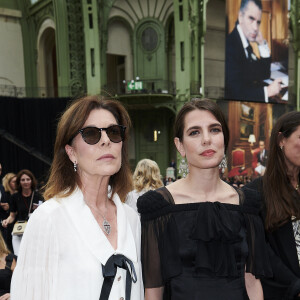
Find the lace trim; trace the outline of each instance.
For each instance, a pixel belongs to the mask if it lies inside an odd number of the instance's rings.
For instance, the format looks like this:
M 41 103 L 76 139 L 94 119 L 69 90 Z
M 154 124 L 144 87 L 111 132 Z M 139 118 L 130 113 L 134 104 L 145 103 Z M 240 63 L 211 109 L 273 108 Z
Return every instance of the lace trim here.
M 297 253 L 299 265 L 300 265 L 300 220 L 296 220 L 292 222 L 293 229 L 294 235 L 296 246 Z M 292 219 L 293 221 L 293 216 Z

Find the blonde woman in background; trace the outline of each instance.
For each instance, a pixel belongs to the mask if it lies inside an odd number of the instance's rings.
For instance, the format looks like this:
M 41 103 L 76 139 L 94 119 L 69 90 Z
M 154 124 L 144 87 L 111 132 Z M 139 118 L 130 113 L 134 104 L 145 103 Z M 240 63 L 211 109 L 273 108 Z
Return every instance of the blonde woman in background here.
M 9 196 L 13 194 L 18 191 L 17 190 L 16 181 L 17 177 L 15 173 L 8 173 L 3 177 L 2 181 L 4 189 L 8 196 Z
M 8 173 L 3 177 L 2 181 L 3 185 L 6 195 L 6 202 L 1 202 L 2 217 L 0 218 L 3 220 L 8 218 L 9 216 L 10 201 L 11 195 L 12 195 L 17 192 L 17 187 L 16 183 L 17 177 L 15 173 Z M 4 239 L 8 248 L 12 251 L 13 250 L 12 241 L 12 235 L 11 235 L 14 223 L 13 224 L 9 224 L 7 228 L 0 226 L 1 231 Z
M 158 188 L 163 186 L 163 181 L 162 183 L 160 171 L 158 164 L 154 161 L 149 159 L 143 159 L 138 162 L 133 175 L 133 180 L 134 190 L 127 194 L 126 203 L 130 206 L 137 211 L 137 207 L 136 205 L 138 197 L 139 197 L 149 190 L 154 190 Z
M 15 255 L 11 254 L 6 245 L 1 233 L 0 234 L 0 300 L 9 300 L 10 298 L 10 286 L 12 275 L 12 273 L 16 265 Z

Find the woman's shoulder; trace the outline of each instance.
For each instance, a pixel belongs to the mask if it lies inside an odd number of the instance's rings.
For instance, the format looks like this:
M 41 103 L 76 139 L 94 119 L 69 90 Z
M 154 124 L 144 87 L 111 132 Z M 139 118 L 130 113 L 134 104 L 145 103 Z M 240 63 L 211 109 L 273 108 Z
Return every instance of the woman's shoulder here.
M 11 193 L 10 200 L 14 200 L 19 198 L 20 196 L 20 192 L 16 192 L 12 194 Z
M 170 206 L 170 202 L 166 199 L 167 195 L 165 186 L 156 190 L 150 190 L 138 198 L 137 204 L 138 212 L 141 214 L 150 214 L 161 210 L 165 208 Z
M 31 217 L 30 220 L 32 217 L 39 218 L 43 218 L 52 214 L 55 214 L 57 209 L 59 209 L 62 205 L 62 203 L 55 198 L 51 198 L 40 205 L 38 207 L 34 212 Z
M 244 208 L 252 210 L 254 212 L 259 212 L 262 208 L 262 200 L 260 191 L 256 189 L 251 188 L 248 186 L 243 186 L 241 190 L 243 200 L 242 203 Z
M 124 209 L 126 214 L 129 218 L 130 219 L 138 219 L 139 217 L 138 213 L 128 204 L 126 203 L 122 203 Z

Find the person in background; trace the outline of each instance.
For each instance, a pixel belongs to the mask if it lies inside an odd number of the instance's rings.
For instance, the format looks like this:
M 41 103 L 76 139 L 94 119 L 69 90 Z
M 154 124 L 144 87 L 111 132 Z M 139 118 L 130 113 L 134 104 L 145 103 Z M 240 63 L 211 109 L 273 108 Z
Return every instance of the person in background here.
M 258 198 L 262 201 L 263 206 L 262 215 L 265 225 L 267 239 L 271 247 L 271 254 L 274 277 L 269 279 L 263 279 L 262 282 L 265 298 L 269 300 L 290 299 L 300 299 L 300 222 L 300 116 L 300 112 L 292 111 L 281 116 L 273 127 L 270 139 L 268 158 L 265 172 L 263 177 L 259 177 L 246 186 L 259 192 Z
M 167 186 L 168 185 L 172 184 L 174 182 L 172 178 L 170 177 L 168 177 L 168 179 L 165 185 Z
M 8 217 L 9 213 L 9 209 L 8 196 L 3 185 L 1 184 L 1 180 L 0 182 L 0 220 L 1 222 Z M 0 230 L 2 234 L 6 241 L 8 238 L 8 233 L 7 229 L 1 226 Z M 0 176 L 1 178 L 2 170 L 2 165 L 0 162 Z
M 265 167 L 266 165 L 267 160 L 268 156 L 267 150 L 265 148 L 265 142 L 262 140 L 259 141 L 259 146 L 260 152 L 257 153 L 257 160 L 259 164 Z
M 2 181 L 5 191 L 8 196 L 10 196 L 15 193 L 17 192 L 17 190 L 16 181 L 17 177 L 15 173 L 8 173 L 3 177 Z
M 7 228 L 9 224 L 12 224 L 17 221 L 21 221 L 28 220 L 30 216 L 39 204 L 39 202 L 43 202 L 43 197 L 39 193 L 35 191 L 37 183 L 36 179 L 32 172 L 26 169 L 22 169 L 24 170 L 19 171 L 16 178 L 17 192 L 11 195 L 10 202 L 10 214 L 6 219 L 2 221 L 2 226 Z M 14 235 L 13 233 L 12 240 L 14 255 L 18 256 L 20 245 L 23 235 Z
M 252 191 L 248 190 L 243 193 L 224 182 L 219 175 L 219 166 L 225 155 L 229 140 L 229 130 L 222 111 L 215 102 L 205 99 L 193 99 L 183 106 L 176 116 L 174 129 L 175 135 L 174 141 L 177 149 L 182 157 L 186 157 L 189 172 L 187 176 L 165 187 L 152 191 L 147 192 L 138 199 L 137 206 L 141 215 L 142 231 L 142 254 L 143 272 L 145 288 L 145 299 L 150 300 L 172 299 L 181 300 L 190 299 L 213 300 L 263 300 L 262 288 L 259 278 L 272 275 L 267 254 L 263 225 L 257 211 L 256 203 L 252 202 Z
M 10 298 L 10 289 L 12 274 L 15 268 L 16 264 L 16 257 L 11 253 L 10 252 L 7 247 L 1 233 L 0 234 L 0 300 L 9 300 Z
M 16 181 L 17 177 L 15 173 L 7 173 L 3 178 L 2 180 L 4 189 L 6 194 L 7 201 L 7 205 L 8 207 L 10 203 L 10 199 L 13 194 L 17 192 L 17 190 Z M 7 225 L 7 229 L 2 226 L 1 227 L 1 231 L 2 231 L 5 242 L 10 251 L 13 251 L 12 240 L 12 231 L 14 223 Z M 3 219 L 7 219 L 9 215 L 9 209 L 7 209 L 6 213 L 3 218 Z
M 275 79 L 268 87 L 263 81 L 270 78 L 270 71 L 271 59 L 269 47 L 261 32 L 260 27 L 262 16 L 262 4 L 261 0 L 242 0 L 238 16 L 238 20 L 232 32 L 227 36 L 226 41 L 225 70 L 225 98 L 231 100 L 244 100 L 262 102 L 268 102 L 270 97 L 277 95 L 281 90 L 281 78 Z M 255 42 L 258 46 L 260 57 L 256 56 L 251 46 L 250 42 Z
M 143 159 L 138 162 L 133 175 L 133 182 L 134 190 L 128 193 L 126 200 L 127 204 L 137 211 L 137 205 L 136 207 L 137 199 L 148 190 L 154 190 L 158 188 L 163 186 L 163 183 L 161 179 L 161 175 L 159 167 L 155 161 L 148 159 Z
M 88 96 L 72 102 L 61 117 L 57 127 L 57 134 L 54 149 L 54 155 L 49 177 L 44 194 L 46 200 L 31 216 L 27 225 L 20 249 L 17 266 L 12 277 L 11 292 L 12 300 L 96 300 L 113 299 L 144 300 L 144 293 L 141 270 L 140 251 L 140 222 L 138 214 L 124 202 L 127 194 L 132 188 L 132 179 L 127 155 L 130 120 L 128 113 L 120 102 L 96 96 Z

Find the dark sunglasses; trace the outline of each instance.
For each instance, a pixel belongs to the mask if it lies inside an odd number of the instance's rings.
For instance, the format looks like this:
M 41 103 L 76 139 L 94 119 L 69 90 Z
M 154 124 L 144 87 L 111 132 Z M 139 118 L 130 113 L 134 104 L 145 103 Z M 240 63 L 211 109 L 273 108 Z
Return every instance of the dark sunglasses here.
M 125 135 L 125 131 L 126 127 L 121 125 L 113 125 L 106 128 L 88 127 L 83 128 L 78 131 L 81 135 L 84 141 L 88 144 L 93 145 L 98 143 L 101 138 L 102 132 L 102 130 L 105 130 L 107 135 L 111 142 L 118 143 L 122 141 L 124 141 Z

